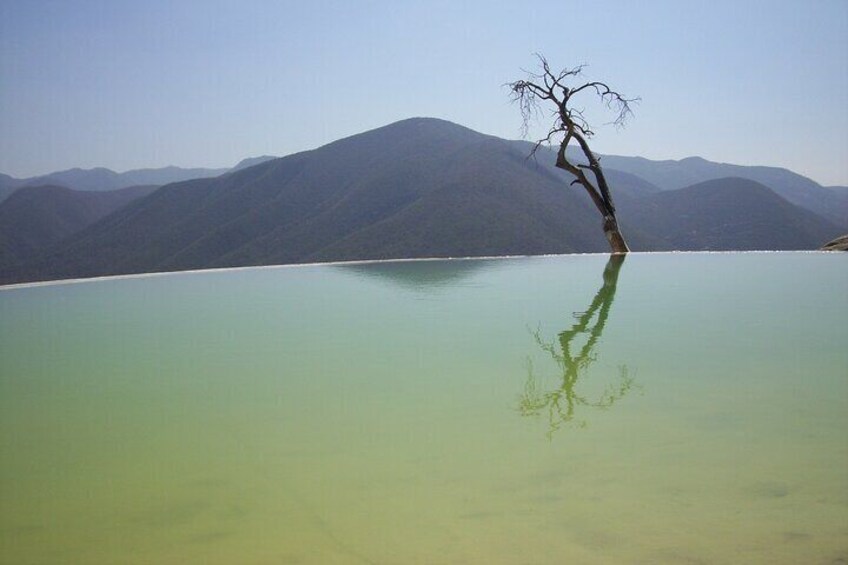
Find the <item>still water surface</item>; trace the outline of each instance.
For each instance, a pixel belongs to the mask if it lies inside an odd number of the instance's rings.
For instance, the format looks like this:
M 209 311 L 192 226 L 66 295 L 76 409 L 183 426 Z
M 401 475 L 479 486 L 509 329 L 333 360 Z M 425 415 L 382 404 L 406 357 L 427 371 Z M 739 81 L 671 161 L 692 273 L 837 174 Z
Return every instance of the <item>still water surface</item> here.
M 146 563 L 493 564 L 588 563 L 847 563 L 848 550 L 848 260 L 834 253 L 632 255 L 622 262 L 599 256 L 396 263 L 251 270 L 103 281 L 0 291 L 0 563 Z

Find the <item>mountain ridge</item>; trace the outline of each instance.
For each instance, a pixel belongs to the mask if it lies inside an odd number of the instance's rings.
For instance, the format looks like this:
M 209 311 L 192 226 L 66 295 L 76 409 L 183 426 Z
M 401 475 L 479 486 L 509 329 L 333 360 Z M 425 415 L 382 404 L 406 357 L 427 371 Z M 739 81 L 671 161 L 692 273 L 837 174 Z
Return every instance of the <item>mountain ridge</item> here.
M 848 227 L 848 197 L 827 188 L 804 176 L 785 168 L 755 165 L 741 165 L 713 162 L 701 157 L 693 156 L 678 160 L 653 161 L 642 157 L 629 157 L 613 155 L 601 155 L 601 163 L 603 167 L 631 173 L 665 190 L 673 190 L 710 180 L 733 177 L 749 179 L 767 186 L 788 201 L 825 217 L 843 227 Z
M 107 192 L 95 191 L 78 191 L 54 185 L 21 187 L 0 205 L 0 265 L 17 265 L 27 261 L 36 253 L 72 235 L 103 217 L 135 200 L 153 192 L 157 186 L 136 186 Z
M 165 185 L 49 246 L 24 264 L 0 268 L 1 282 L 254 265 L 398 258 L 543 254 L 577 252 L 602 252 L 608 249 L 600 228 L 600 219 L 584 191 L 570 185 L 568 177 L 544 153 L 535 161 L 527 158 L 527 144 L 481 134 L 460 125 L 432 118 L 413 118 L 338 140 L 316 149 L 272 159 L 212 178 L 193 179 Z M 630 173 L 607 169 L 625 234 L 634 250 L 729 248 L 775 248 L 769 238 L 782 230 L 780 249 L 816 248 L 839 233 L 832 223 L 787 201 L 762 184 L 730 179 L 715 180 L 716 185 L 681 191 L 666 191 Z M 696 212 L 702 213 L 705 224 L 696 235 L 686 233 L 678 218 Z M 748 221 L 759 208 L 772 210 L 755 223 Z M 718 203 L 709 191 L 721 194 Z
M 840 233 L 841 228 L 818 215 L 791 203 L 763 184 L 746 178 L 728 177 L 705 181 L 675 190 L 664 191 L 648 196 L 638 209 L 629 207 L 622 211 L 623 217 L 636 225 L 651 224 L 657 235 L 670 243 L 670 249 L 687 251 L 696 250 L 726 251 L 731 250 L 787 250 L 816 249 Z
M 848 230 L 848 190 L 844 187 L 825 187 L 806 177 L 781 167 L 731 164 L 711 161 L 699 156 L 691 156 L 680 159 L 652 160 L 645 157 L 597 154 L 606 171 L 615 171 L 636 176 L 643 181 L 642 189 L 673 190 L 707 180 L 731 177 L 747 178 L 768 186 L 788 201 L 819 214 Z M 0 202 L 22 185 L 53 184 L 79 190 L 110 190 L 129 186 L 153 184 L 162 185 L 194 178 L 206 178 L 237 171 L 278 157 L 264 155 L 242 159 L 232 168 L 183 168 L 172 166 L 136 169 L 120 173 L 101 167 L 90 169 L 74 168 L 20 180 L 0 173 Z M 438 118 L 417 117 L 397 122 L 386 127 L 413 121 L 451 124 Z M 579 163 L 584 160 L 578 149 L 572 146 L 568 154 Z M 525 141 L 510 141 L 518 147 L 526 147 L 528 154 L 533 143 Z M 485 135 L 456 124 L 452 124 L 478 136 Z M 545 166 L 556 174 L 562 173 L 546 161 Z M 542 152 L 551 151 L 547 146 L 541 146 Z M 338 143 L 346 137 L 328 144 Z M 491 139 L 501 139 L 488 135 Z
M 0 202 L 9 197 L 15 190 L 27 186 L 63 186 L 74 190 L 87 191 L 111 191 L 139 185 L 163 185 L 195 178 L 206 178 L 220 175 L 273 157 L 264 156 L 244 159 L 233 168 L 186 168 L 169 165 L 164 167 L 133 169 L 120 173 L 105 167 L 97 167 L 86 169 L 78 167 L 25 178 L 17 178 L 0 173 Z

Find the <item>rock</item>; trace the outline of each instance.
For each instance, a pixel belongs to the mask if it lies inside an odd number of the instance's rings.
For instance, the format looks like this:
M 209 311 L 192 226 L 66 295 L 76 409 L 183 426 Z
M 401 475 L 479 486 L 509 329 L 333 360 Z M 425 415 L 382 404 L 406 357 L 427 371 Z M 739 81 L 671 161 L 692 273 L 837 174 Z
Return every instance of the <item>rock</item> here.
M 848 251 L 848 233 L 835 239 L 827 243 L 820 248 L 820 250 L 831 251 Z

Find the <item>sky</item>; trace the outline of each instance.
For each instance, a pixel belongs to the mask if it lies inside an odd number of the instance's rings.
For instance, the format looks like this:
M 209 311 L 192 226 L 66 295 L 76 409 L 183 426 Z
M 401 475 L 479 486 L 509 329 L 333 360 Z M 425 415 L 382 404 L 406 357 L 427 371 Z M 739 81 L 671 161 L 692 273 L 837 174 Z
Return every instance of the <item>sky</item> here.
M 719 162 L 786 167 L 826 185 L 848 185 L 848 0 L 578 1 L 387 1 L 47 0 L 0 0 L 0 172 L 21 178 L 69 168 L 103 166 L 118 171 L 159 166 L 227 167 L 248 156 L 290 154 L 410 117 L 427 116 L 449 120 L 481 132 L 512 139 L 521 138 L 521 117 L 503 85 L 535 67 L 534 53 L 542 53 L 557 68 L 586 64 L 586 79 L 605 81 L 627 96 L 640 98 L 633 118 L 624 130 L 602 125 L 610 119 L 588 98 L 585 109 L 599 125 L 592 143 L 595 152 L 674 160 L 695 155 Z M 545 125 L 542 120 L 529 133 L 540 135 Z

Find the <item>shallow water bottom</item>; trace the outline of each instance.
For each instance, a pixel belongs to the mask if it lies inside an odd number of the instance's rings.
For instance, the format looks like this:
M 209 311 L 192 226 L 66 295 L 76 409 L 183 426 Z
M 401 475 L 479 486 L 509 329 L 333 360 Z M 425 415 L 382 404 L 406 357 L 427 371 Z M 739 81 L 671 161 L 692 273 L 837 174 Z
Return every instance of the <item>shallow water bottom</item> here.
M 619 264 L 597 257 L 445 262 L 190 275 L 0 291 L 0 563 L 587 563 L 848 563 L 848 329 L 848 298 L 834 298 L 832 290 L 848 280 L 845 261 L 817 254 L 634 256 Z

